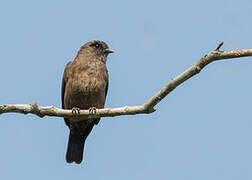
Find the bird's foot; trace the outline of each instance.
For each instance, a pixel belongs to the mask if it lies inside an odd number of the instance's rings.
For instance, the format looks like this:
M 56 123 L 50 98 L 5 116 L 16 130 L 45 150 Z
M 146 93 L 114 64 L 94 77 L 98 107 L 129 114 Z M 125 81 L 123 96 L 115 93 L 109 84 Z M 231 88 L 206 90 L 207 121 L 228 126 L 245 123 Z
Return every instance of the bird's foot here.
M 96 107 L 90 107 L 89 110 L 89 114 L 93 115 L 96 114 L 96 109 L 97 111 Z
M 80 108 L 76 107 L 73 107 L 72 110 L 72 114 L 75 115 L 79 115 L 80 113 Z

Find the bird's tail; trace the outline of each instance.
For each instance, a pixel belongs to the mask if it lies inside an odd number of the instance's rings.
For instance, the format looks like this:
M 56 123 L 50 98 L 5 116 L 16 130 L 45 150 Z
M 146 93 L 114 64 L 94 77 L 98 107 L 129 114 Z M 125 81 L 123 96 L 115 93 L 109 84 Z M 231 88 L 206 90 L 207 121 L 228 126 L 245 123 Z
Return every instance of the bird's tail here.
M 83 156 L 84 146 L 85 140 L 82 139 L 79 135 L 73 134 L 70 132 L 69 136 L 67 152 L 66 157 L 66 161 L 69 163 L 76 162 L 78 164 L 82 162 Z
M 84 133 L 83 136 L 78 135 L 80 134 L 75 134 L 71 132 L 70 132 L 69 136 L 68 145 L 66 156 L 66 160 L 68 163 L 77 162 L 75 163 L 80 164 L 82 162 L 83 156 L 84 147 L 85 141 L 87 137 L 91 131 L 93 127 L 93 124 L 87 128 Z

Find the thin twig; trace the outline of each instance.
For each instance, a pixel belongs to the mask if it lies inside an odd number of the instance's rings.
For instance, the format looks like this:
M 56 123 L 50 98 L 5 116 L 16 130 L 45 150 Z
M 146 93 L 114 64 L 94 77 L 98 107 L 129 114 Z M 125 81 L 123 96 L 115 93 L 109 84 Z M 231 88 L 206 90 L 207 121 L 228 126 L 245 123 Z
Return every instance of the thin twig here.
M 219 51 L 219 49 L 223 46 L 224 42 L 221 42 L 217 47 L 215 50 L 215 51 Z

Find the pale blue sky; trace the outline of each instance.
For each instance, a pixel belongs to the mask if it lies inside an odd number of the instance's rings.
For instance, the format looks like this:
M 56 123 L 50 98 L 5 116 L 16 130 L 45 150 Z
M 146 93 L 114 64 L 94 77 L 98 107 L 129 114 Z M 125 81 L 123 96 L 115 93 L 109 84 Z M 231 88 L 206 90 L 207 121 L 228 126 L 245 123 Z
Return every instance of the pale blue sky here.
M 70 1 L 60 0 L 50 1 L 12 0 L 0 2 L 0 17 L 1 21 L 0 36 L 0 54 L 1 64 L 0 68 L 1 86 L 0 104 L 37 102 L 41 105 L 52 105 L 60 107 L 61 103 L 60 93 L 62 73 L 67 62 L 74 59 L 80 46 L 90 40 L 96 39 L 103 40 L 116 52 L 108 57 L 108 66 L 110 77 L 110 84 L 106 107 L 117 107 L 127 105 L 140 105 L 172 79 L 194 63 L 201 57 L 215 48 L 221 40 L 225 42 L 222 50 L 252 48 L 251 31 L 252 0 L 238 1 L 198 1 L 159 0 L 151 1 L 118 1 L 114 0 L 100 1 Z M 66 164 L 65 157 L 68 135 L 68 130 L 62 118 L 48 117 L 41 119 L 33 115 L 5 114 L 0 116 L 0 179 L 51 179 L 128 180 L 150 179 L 199 180 L 252 179 L 252 120 L 251 116 L 252 86 L 251 82 L 252 57 L 219 62 L 209 65 L 197 76 L 184 83 L 159 104 L 155 113 L 148 115 L 127 116 L 102 119 L 87 139 L 83 164 Z

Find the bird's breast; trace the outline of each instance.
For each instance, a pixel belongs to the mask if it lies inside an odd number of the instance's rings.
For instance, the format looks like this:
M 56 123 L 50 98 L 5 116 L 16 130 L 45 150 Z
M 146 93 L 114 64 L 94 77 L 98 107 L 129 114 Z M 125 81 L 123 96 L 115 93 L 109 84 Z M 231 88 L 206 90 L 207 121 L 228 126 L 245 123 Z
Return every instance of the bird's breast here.
M 105 68 L 103 67 L 91 66 L 83 71 L 79 70 L 77 74 L 76 72 L 73 78 L 73 86 L 74 92 L 79 94 L 80 93 L 84 95 L 96 94 L 105 93 L 105 91 L 107 83 L 107 72 Z

